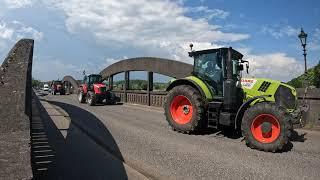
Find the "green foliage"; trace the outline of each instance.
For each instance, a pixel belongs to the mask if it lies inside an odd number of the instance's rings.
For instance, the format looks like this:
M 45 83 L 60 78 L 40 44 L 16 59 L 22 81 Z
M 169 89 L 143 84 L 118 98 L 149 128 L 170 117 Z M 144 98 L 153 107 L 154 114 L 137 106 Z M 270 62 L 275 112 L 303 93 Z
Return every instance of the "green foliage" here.
M 310 86 L 314 86 L 318 88 L 320 88 L 320 61 L 316 66 L 312 68 L 307 71 L 306 75 L 304 75 L 304 74 L 297 77 L 288 82 L 287 83 L 292 86 L 296 88 L 301 88 L 303 85 L 303 81 L 306 80 L 308 81 Z
M 32 78 L 32 87 L 35 88 L 39 88 L 41 84 L 42 83 L 38 80 L 34 80 L 36 79 Z
M 155 82 L 153 85 L 153 89 L 156 90 L 166 90 L 166 89 L 169 85 L 169 83 L 165 83 Z
M 130 80 L 129 85 L 129 89 L 132 90 L 147 90 L 147 86 L 148 82 L 145 80 Z
M 312 82 L 314 86 L 317 86 L 315 87 L 320 88 L 320 60 L 318 64 L 318 65 L 314 67 L 314 75 L 313 82 Z
M 147 80 L 130 80 L 129 85 L 129 89 L 132 90 L 147 90 L 148 82 Z M 168 84 L 169 83 L 165 83 L 155 82 L 153 84 L 153 90 L 165 90 L 167 88 Z M 122 90 L 124 89 L 125 81 L 123 80 L 119 81 L 117 81 L 113 82 L 114 88 L 114 90 Z

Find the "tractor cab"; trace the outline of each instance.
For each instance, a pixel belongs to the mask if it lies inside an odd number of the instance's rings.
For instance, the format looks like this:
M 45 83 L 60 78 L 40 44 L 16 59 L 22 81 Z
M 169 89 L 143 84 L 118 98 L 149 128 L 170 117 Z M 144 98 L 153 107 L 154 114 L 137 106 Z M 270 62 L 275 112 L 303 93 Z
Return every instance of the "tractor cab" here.
M 208 84 L 213 91 L 216 96 L 223 96 L 223 83 L 227 78 L 233 80 L 239 86 L 241 78 L 241 72 L 243 69 L 243 62 L 247 62 L 242 60 L 243 55 L 235 50 L 231 48 L 220 48 L 218 49 L 213 49 L 198 51 L 193 51 L 189 52 L 189 56 L 194 58 L 194 65 L 193 74 L 201 79 Z M 227 75 L 229 71 L 229 76 Z
M 91 74 L 87 76 L 85 74 L 84 79 L 84 84 L 87 84 L 89 86 L 97 83 L 101 83 L 102 81 L 102 76 L 98 74 Z
M 295 99 L 295 91 L 286 86 L 286 91 L 284 85 L 279 91 L 275 89 L 280 85 L 276 81 L 252 79 L 252 83 L 248 82 L 251 85 L 241 86 L 241 73 L 244 69 L 244 63 L 248 72 L 249 65 L 247 61 L 242 60 L 243 55 L 231 48 L 225 48 L 211 49 L 199 51 L 192 51 L 192 45 L 190 45 L 191 49 L 189 56 L 194 58 L 194 66 L 192 75 L 184 78 L 178 79 L 172 82 L 167 89 L 168 92 L 164 106 L 166 119 L 171 127 L 179 132 L 190 133 L 207 128 L 213 128 L 225 130 L 232 127 L 237 133 L 241 131 L 248 146 L 254 148 L 265 151 L 270 151 L 274 152 L 282 149 L 289 140 L 290 133 L 292 125 L 292 121 L 287 109 L 281 107 L 279 103 L 274 99 L 267 99 L 273 96 L 282 98 L 289 102 Z M 273 88 L 268 87 L 273 83 Z M 271 89 L 266 93 L 267 88 Z M 245 92 L 244 87 L 248 89 Z M 281 94 L 276 92 L 282 92 Z
M 211 91 L 214 99 L 208 101 L 208 123 L 214 125 L 211 127 L 216 127 L 217 124 L 231 126 L 238 110 L 242 104 L 244 100 L 244 92 L 241 86 L 241 73 L 244 68 L 242 64 L 247 63 L 246 66 L 248 72 L 248 61 L 242 60 L 243 55 L 230 47 L 231 48 L 225 48 L 211 49 L 199 51 L 193 51 L 189 52 L 189 56 L 194 58 L 194 63 L 193 76 L 194 76 L 202 80 Z

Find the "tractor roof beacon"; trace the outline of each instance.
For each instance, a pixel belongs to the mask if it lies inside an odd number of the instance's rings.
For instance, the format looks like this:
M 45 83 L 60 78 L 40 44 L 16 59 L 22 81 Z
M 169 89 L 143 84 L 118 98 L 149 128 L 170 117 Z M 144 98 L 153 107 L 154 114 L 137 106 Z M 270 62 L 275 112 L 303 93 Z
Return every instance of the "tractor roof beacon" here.
M 293 119 L 290 114 L 296 110 L 296 102 L 297 100 L 295 88 L 275 80 L 259 78 L 250 78 L 248 79 L 240 77 L 245 65 L 248 73 L 249 62 L 242 60 L 243 55 L 237 51 L 231 48 L 225 48 L 211 49 L 199 51 L 192 51 L 192 45 L 190 45 L 191 49 L 189 56 L 194 58 L 194 69 L 190 76 L 181 79 L 173 80 L 167 89 L 168 92 L 166 101 L 164 105 L 166 118 L 169 124 L 173 129 L 183 133 L 190 133 L 201 130 L 208 127 L 212 128 L 233 127 L 234 131 L 241 130 L 246 142 L 249 147 L 265 151 L 269 151 L 273 152 L 281 150 L 288 143 L 290 134 L 292 130 L 292 123 Z

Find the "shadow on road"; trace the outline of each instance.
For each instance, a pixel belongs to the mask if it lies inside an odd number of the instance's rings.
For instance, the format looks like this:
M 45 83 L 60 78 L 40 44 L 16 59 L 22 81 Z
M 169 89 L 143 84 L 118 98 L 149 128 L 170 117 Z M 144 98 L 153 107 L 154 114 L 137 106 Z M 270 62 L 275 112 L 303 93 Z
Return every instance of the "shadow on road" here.
M 123 162 L 123 158 L 119 149 L 113 137 L 106 127 L 101 123 L 99 119 L 89 112 L 73 105 L 57 102 L 49 102 L 64 109 L 69 115 L 71 122 L 67 129 L 58 129 L 53 121 L 54 117 L 50 117 L 38 100 L 38 107 L 40 107 L 40 115 L 42 120 L 38 119 L 33 119 L 31 132 L 32 142 L 31 151 L 33 174 L 34 172 L 34 179 L 128 179 Z M 65 137 L 60 133 L 64 131 L 67 133 Z M 86 126 L 86 130 L 82 128 Z
M 304 142 L 308 139 L 304 136 L 308 134 L 306 133 L 299 134 L 297 131 L 293 130 L 291 133 L 291 135 L 290 140 L 294 142 Z

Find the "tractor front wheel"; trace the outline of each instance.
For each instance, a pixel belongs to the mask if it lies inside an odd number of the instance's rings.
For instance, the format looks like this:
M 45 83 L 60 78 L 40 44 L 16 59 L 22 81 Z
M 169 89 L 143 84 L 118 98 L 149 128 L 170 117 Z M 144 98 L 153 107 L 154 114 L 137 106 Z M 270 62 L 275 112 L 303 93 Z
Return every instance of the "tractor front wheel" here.
M 84 101 L 84 97 L 83 92 L 80 91 L 78 94 L 78 99 L 79 103 L 84 103 L 85 99 Z
M 191 133 L 197 130 L 200 130 L 203 126 L 203 122 L 205 115 L 204 102 L 201 96 L 197 90 L 190 86 L 184 85 L 179 86 L 175 87 L 168 93 L 166 101 L 164 105 L 166 119 L 171 127 L 179 132 L 186 133 Z
M 90 106 L 94 106 L 95 104 L 96 99 L 94 94 L 92 92 L 88 92 L 87 95 L 87 104 Z
M 241 126 L 243 135 L 245 139 L 247 146 L 252 148 L 270 152 L 274 152 L 282 150 L 287 143 L 288 143 L 291 131 L 291 124 L 290 117 L 284 109 L 273 103 L 263 102 L 255 105 L 248 109 L 244 114 Z

